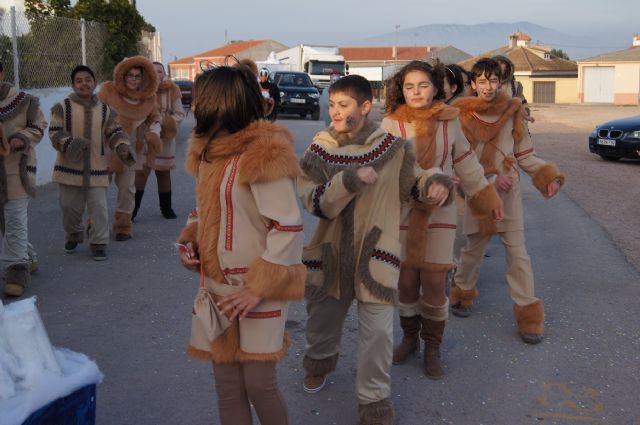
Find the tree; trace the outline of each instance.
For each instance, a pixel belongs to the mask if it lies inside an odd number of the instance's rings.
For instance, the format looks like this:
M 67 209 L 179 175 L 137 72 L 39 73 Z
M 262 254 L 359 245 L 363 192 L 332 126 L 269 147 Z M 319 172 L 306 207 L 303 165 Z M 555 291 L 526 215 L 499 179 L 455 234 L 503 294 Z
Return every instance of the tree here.
M 550 54 L 556 57 L 562 58 L 563 59 L 570 60 L 570 58 L 567 53 L 560 49 L 555 49 L 555 48 L 549 51 Z

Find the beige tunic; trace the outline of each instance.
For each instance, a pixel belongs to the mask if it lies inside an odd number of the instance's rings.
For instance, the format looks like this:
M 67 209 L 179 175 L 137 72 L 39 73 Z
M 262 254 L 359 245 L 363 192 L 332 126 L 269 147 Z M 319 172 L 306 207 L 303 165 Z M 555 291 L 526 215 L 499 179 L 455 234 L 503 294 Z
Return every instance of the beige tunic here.
M 108 149 L 114 151 L 119 144 L 129 144 L 129 139 L 117 121 L 115 113 L 95 96 L 89 101 L 80 98 L 73 94 L 53 107 L 51 111 L 51 124 L 49 128 L 49 135 L 57 154 L 53 176 L 54 182 L 72 186 L 79 186 L 92 187 L 101 186 L 105 187 L 109 185 L 108 174 L 109 159 L 106 153 Z M 75 138 L 81 138 L 90 141 L 90 148 L 85 159 L 78 161 L 72 161 L 65 154 L 69 146 Z
M 9 200 L 25 198 L 35 195 L 36 175 L 36 167 L 37 163 L 35 148 L 42 138 L 47 125 L 39 106 L 39 100 L 35 97 L 17 89 L 8 83 L 0 82 L 0 127 L 1 131 L 0 162 L 0 205 Z M 9 143 L 14 138 L 21 140 L 25 146 L 19 150 L 11 149 Z
M 206 155 L 207 161 L 200 161 L 200 155 L 209 138 L 191 137 L 186 168 L 196 176 L 196 187 L 198 219 L 192 219 L 179 238 L 183 242 L 192 242 L 197 245 L 202 266 L 200 294 L 196 300 L 196 305 L 209 296 L 215 300 L 245 288 L 264 300 L 244 319 L 230 323 L 217 312 L 219 330 L 210 335 L 210 325 L 202 323 L 202 317 L 194 313 L 189 355 L 222 363 L 241 362 L 255 360 L 275 361 L 283 357 L 290 343 L 284 329 L 289 300 L 302 298 L 306 271 L 301 262 L 303 231 L 301 217 L 295 194 L 294 177 L 299 173 L 291 136 L 286 129 L 270 123 L 256 122 L 245 129 L 231 135 L 217 138 Z
M 161 81 L 156 97 L 161 121 L 161 136 L 163 143 L 162 152 L 155 157 L 155 163 L 151 164 L 154 169 L 159 170 L 170 170 L 175 169 L 175 158 L 177 127 L 185 117 L 184 109 L 182 105 L 181 96 L 181 92 L 178 86 L 170 80 Z
M 536 154 L 524 118 L 526 114 L 519 98 L 512 98 L 505 94 L 501 94 L 492 102 L 488 103 L 479 98 L 463 98 L 454 104 L 460 111 L 460 119 L 463 130 L 479 158 L 488 179 L 493 182 L 499 174 L 511 177 L 512 187 L 508 192 L 497 192 L 504 203 L 504 220 L 498 223 L 492 232 L 504 232 L 524 229 L 522 198 L 519 169 L 521 169 L 533 179 L 533 183 L 540 192 L 545 194 L 549 183 L 557 180 L 560 184 L 564 184 L 564 177 L 558 170 L 556 166 L 541 159 Z M 464 224 L 465 235 L 484 231 L 480 221 L 471 215 L 470 211 L 465 211 Z
M 432 140 L 423 142 L 435 143 L 433 166 L 425 171 L 430 175 L 441 173 L 451 177 L 455 173 L 460 179 L 460 185 L 465 194 L 471 198 L 478 194 L 490 184 L 483 176 L 483 169 L 463 133 L 458 120 L 456 116 L 448 116 L 446 120 L 435 116 L 429 119 L 437 121 L 437 125 L 435 135 Z M 412 248 L 407 246 L 407 236 L 409 232 L 420 231 L 426 233 L 424 253 L 422 259 L 423 263 L 420 268 L 432 271 L 448 270 L 452 264 L 453 247 L 455 239 L 457 209 L 455 201 L 447 205 L 433 208 L 423 229 L 409 229 L 409 220 L 411 209 L 415 206 L 414 202 L 403 206 L 400 233 L 403 250 L 402 259 L 407 258 L 407 250 Z M 416 130 L 414 123 L 403 120 L 412 118 L 401 116 L 384 117 L 381 125 L 383 129 L 394 135 L 407 139 L 412 144 L 416 144 Z

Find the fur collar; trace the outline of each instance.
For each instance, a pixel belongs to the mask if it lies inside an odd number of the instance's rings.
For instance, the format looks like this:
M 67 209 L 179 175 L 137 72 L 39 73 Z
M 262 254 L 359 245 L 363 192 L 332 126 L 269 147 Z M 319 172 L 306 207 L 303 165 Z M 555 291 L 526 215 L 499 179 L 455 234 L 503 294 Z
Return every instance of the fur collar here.
M 101 101 L 116 111 L 121 122 L 123 117 L 125 120 L 136 121 L 147 118 L 153 111 L 157 109 L 155 94 L 137 103 L 133 104 L 125 100 L 112 81 L 108 81 L 103 83 L 97 96 Z
M 330 131 L 322 131 L 315 136 L 314 141 L 306 151 L 300 161 L 300 165 L 304 173 L 317 184 L 324 184 L 339 172 L 363 166 L 370 166 L 377 170 L 384 166 L 397 152 L 405 146 L 405 141 L 390 134 L 376 126 L 373 132 L 360 144 L 358 149 L 348 149 L 348 146 L 356 146 L 353 144 L 342 146 L 339 142 L 332 138 Z
M 83 105 L 83 106 L 91 108 L 97 105 L 98 101 L 98 97 L 94 94 L 90 100 L 87 100 L 82 98 L 75 93 L 73 93 L 69 95 L 69 99 L 74 102 Z
M 436 137 L 439 124 L 440 121 L 448 121 L 454 119 L 458 116 L 458 110 L 442 102 L 438 101 L 433 104 L 429 109 L 415 109 L 410 107 L 405 104 L 399 106 L 394 112 L 390 114 L 390 117 L 396 120 L 411 123 L 415 131 L 415 140 L 416 160 L 422 169 L 429 169 L 435 164 L 436 146 L 437 142 Z
M 240 165 L 239 182 L 248 184 L 269 181 L 284 177 L 294 177 L 300 174 L 294 149 L 294 140 L 289 130 L 282 126 L 261 120 L 254 122 L 244 129 L 232 134 L 221 136 L 211 140 L 207 137 L 200 137 L 192 134 L 187 152 L 186 167 L 187 171 L 196 176 L 201 163 L 202 153 L 209 142 L 205 160 L 208 164 L 228 159 L 233 156 L 242 154 Z
M 360 145 L 364 144 L 374 131 L 380 127 L 377 124 L 371 121 L 366 117 L 362 128 L 356 134 L 351 137 L 349 137 L 347 133 L 340 133 L 335 130 L 333 126 L 329 127 L 327 131 L 333 140 L 337 142 L 339 146 L 356 145 Z
M 158 77 L 152 62 L 142 56 L 135 56 L 123 60 L 115 67 L 113 75 L 113 83 L 118 93 L 132 100 L 142 100 L 147 99 L 155 95 L 158 87 Z M 125 82 L 125 74 L 133 67 L 139 67 L 143 69 L 143 77 L 139 91 L 132 91 L 127 88 Z
M 490 103 L 479 97 L 464 97 L 452 103 L 452 105 L 459 109 L 461 114 L 468 113 L 475 113 L 485 115 L 503 115 L 508 110 L 515 112 L 518 108 L 522 106 L 522 101 L 518 98 L 513 98 L 503 92 L 499 92 L 495 99 Z

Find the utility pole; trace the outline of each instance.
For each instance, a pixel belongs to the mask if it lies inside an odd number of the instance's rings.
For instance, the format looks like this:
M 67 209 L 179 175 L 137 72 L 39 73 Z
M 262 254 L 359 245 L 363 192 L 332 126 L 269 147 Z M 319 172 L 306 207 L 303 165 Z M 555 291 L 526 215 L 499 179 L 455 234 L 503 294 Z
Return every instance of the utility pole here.
M 395 40 L 393 52 L 394 60 L 397 64 L 397 58 L 398 40 L 398 30 L 400 27 L 400 25 L 396 24 L 395 27 Z

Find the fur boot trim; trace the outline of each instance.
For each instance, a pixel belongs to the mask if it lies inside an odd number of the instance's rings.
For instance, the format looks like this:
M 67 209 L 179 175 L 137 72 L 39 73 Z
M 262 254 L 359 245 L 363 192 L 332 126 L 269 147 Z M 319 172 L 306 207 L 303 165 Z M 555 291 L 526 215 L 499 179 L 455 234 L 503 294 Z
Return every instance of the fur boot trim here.
M 426 319 L 434 321 L 443 321 L 447 320 L 448 316 L 449 306 L 449 299 L 447 298 L 444 304 L 440 306 L 433 306 L 427 303 L 422 299 L 418 302 L 418 308 L 420 316 Z
M 514 303 L 514 315 L 517 322 L 519 335 L 530 334 L 542 335 L 544 332 L 544 306 L 542 300 L 538 300 L 528 305 L 520 306 Z
M 314 359 L 306 355 L 304 356 L 303 361 L 303 367 L 308 374 L 315 375 L 325 375 L 332 372 L 336 370 L 338 360 L 339 356 L 339 353 L 337 353 L 325 359 Z
M 113 83 L 116 89 L 121 95 L 133 100 L 141 100 L 150 98 L 155 96 L 159 83 L 157 74 L 153 63 L 143 56 L 133 56 L 135 57 L 126 58 L 119 62 L 114 69 L 113 76 Z M 142 68 L 143 72 L 140 90 L 136 91 L 132 91 L 127 88 L 125 82 L 125 75 L 134 67 Z
M 457 286 L 456 286 L 451 289 L 450 297 L 449 301 L 451 305 L 455 305 L 459 302 L 464 306 L 471 306 L 473 303 L 473 299 L 477 297 L 479 294 L 477 287 L 469 290 L 464 290 Z
M 388 398 L 369 404 L 360 404 L 358 408 L 359 418 L 359 425 L 394 425 L 395 413 L 392 401 Z
M 416 160 L 420 167 L 426 169 L 432 168 L 435 164 L 436 144 L 435 140 L 440 121 L 446 121 L 455 119 L 458 115 L 458 110 L 442 102 L 436 101 L 430 109 L 423 110 L 415 109 L 404 104 L 400 106 L 389 116 L 394 119 L 411 123 L 415 130 L 415 138 Z
M 25 263 L 21 263 L 17 264 L 14 264 L 8 267 L 5 272 L 5 294 L 13 296 L 21 296 L 25 288 L 30 282 L 30 274 L 29 265 Z
M 564 185 L 565 180 L 565 176 L 561 174 L 557 166 L 553 163 L 548 163 L 539 168 L 538 170 L 534 175 L 532 180 L 534 185 L 542 194 L 546 196 L 547 192 L 547 186 L 555 180 L 559 181 L 561 186 Z
M 298 300 L 303 298 L 304 294 L 304 287 L 307 271 L 306 267 L 302 264 L 296 264 L 288 266 L 272 263 L 259 257 L 249 266 L 249 270 L 246 276 L 246 288 L 258 297 L 268 300 Z
M 132 236 L 132 227 L 131 214 L 126 213 L 118 211 L 116 211 L 114 221 L 112 227 L 114 234 L 124 234 Z
M 398 302 L 398 311 L 400 316 L 403 317 L 413 317 L 419 315 L 418 305 L 418 301 L 409 304 L 401 303 L 403 302 Z

